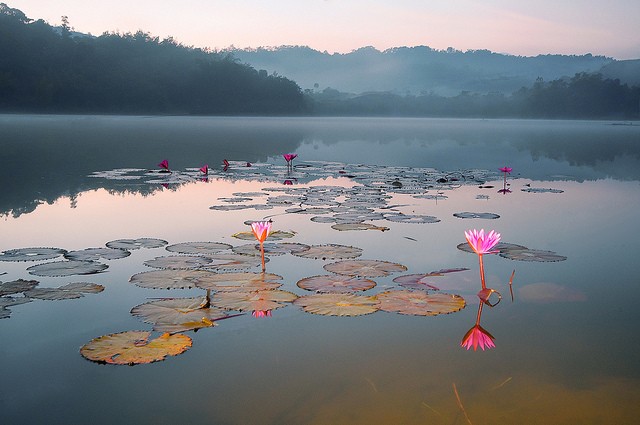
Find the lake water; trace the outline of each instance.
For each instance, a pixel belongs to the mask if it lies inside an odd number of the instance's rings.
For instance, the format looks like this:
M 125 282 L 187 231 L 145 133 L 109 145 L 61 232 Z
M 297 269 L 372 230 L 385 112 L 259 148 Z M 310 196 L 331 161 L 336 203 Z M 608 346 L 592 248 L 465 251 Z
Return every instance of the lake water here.
M 640 416 L 639 265 L 637 241 L 640 231 L 640 124 L 623 122 L 418 119 L 145 117 L 4 115 L 0 117 L 0 281 L 37 280 L 39 288 L 56 288 L 76 281 L 104 285 L 104 291 L 66 300 L 37 300 L 9 307 L 9 317 L 0 319 L 0 416 L 5 424 L 63 423 L 68 424 L 373 424 L 635 424 Z M 385 292 L 405 290 L 394 278 L 445 270 L 427 281 L 441 289 L 413 292 L 458 294 L 467 304 L 460 312 L 427 316 L 380 310 L 357 316 L 312 314 L 289 301 L 266 317 L 254 317 L 251 308 L 218 322 L 218 326 L 183 333 L 193 340 L 187 352 L 157 362 L 132 366 L 94 363 L 82 357 L 79 349 L 100 336 L 130 331 L 152 331 L 153 325 L 130 313 L 134 307 L 163 298 L 205 297 L 205 289 L 152 289 L 129 282 L 133 275 L 158 269 L 144 264 L 159 257 L 182 255 L 165 247 L 188 242 L 215 242 L 255 252 L 254 241 L 237 237 L 250 229 L 244 222 L 269 218 L 285 240 L 266 240 L 272 247 L 339 245 L 362 251 L 357 259 L 400 264 L 406 269 L 371 279 L 377 286 L 356 294 L 376 297 Z M 79 252 L 118 240 L 143 238 L 165 241 L 166 245 L 132 250 L 126 258 L 97 260 L 109 267 L 100 273 L 54 277 L 34 274 L 32 266 L 65 260 L 62 256 L 48 260 L 8 261 L 11 250 L 47 247 Z M 503 300 L 493 308 L 484 305 L 480 325 L 495 337 L 495 348 L 473 351 L 459 345 L 477 318 L 480 284 L 478 256 L 457 247 L 465 242 L 464 232 L 473 228 L 499 231 L 503 243 L 529 248 L 527 256 L 483 255 L 487 286 L 500 292 Z M 281 290 L 303 297 L 314 293 L 297 285 L 303 278 L 332 274 L 323 266 L 346 260 L 267 253 L 266 271 L 281 276 Z M 335 230 L 333 225 L 358 221 L 370 226 L 369 230 Z M 159 173 L 157 164 L 166 158 L 173 173 Z M 281 154 L 298 153 L 289 171 Z M 24 292 L 3 296 L 4 300 L 25 301 Z M 242 271 L 260 272 L 258 260 Z M 207 178 L 197 170 L 206 163 L 211 168 Z M 506 180 L 498 168 L 513 167 Z

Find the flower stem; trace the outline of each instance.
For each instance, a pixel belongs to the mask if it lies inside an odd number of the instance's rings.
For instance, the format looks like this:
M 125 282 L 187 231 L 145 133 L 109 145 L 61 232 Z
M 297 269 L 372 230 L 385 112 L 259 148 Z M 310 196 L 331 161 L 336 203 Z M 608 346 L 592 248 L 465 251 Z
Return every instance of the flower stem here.
M 264 273 L 266 270 L 265 263 L 265 259 L 264 246 L 262 242 L 260 242 L 261 256 L 262 272 Z
M 486 285 L 484 267 L 483 260 L 483 256 L 482 254 L 478 254 L 479 261 L 480 275 L 481 279 L 482 289 L 486 289 Z
M 475 324 L 476 326 L 480 324 L 480 321 L 483 307 L 484 301 L 483 303 L 481 299 L 481 301 L 479 304 L 479 305 L 476 322 Z

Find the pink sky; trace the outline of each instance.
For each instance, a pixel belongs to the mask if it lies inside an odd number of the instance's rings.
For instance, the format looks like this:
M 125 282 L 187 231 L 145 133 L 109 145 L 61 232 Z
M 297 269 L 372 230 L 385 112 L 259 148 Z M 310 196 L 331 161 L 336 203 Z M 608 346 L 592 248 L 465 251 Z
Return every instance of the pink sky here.
M 133 32 L 141 29 L 161 38 L 172 36 L 183 44 L 214 49 L 288 45 L 306 45 L 318 50 L 345 53 L 364 46 L 373 46 L 381 50 L 392 47 L 426 45 L 436 49 L 486 49 L 496 52 L 528 56 L 550 53 L 579 55 L 589 53 L 621 59 L 640 59 L 640 0 L 611 0 L 606 2 L 589 0 L 554 1 L 484 0 L 434 0 L 429 2 L 414 0 L 184 0 L 180 2 L 158 0 L 110 1 L 77 0 L 55 1 L 29 0 L 8 0 L 8 6 L 22 10 L 30 18 L 43 19 L 54 25 L 59 24 L 61 15 L 67 15 L 71 25 L 78 31 L 99 35 L 106 31 Z

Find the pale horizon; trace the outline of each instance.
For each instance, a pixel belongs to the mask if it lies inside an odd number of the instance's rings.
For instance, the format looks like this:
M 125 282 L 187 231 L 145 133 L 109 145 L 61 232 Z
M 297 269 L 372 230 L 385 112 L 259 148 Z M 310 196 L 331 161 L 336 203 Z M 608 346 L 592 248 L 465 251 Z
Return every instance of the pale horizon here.
M 461 0 L 455 3 L 436 0 L 427 4 L 416 0 L 398 0 L 392 3 L 376 0 L 316 0 L 296 1 L 290 0 L 270 1 L 248 0 L 241 3 L 229 0 L 206 1 L 202 0 L 186 0 L 177 5 L 173 2 L 144 0 L 134 2 L 117 0 L 107 2 L 72 0 L 53 2 L 37 0 L 16 0 L 7 2 L 8 7 L 20 9 L 30 19 L 42 19 L 55 26 L 60 25 L 62 15 L 67 16 L 75 31 L 99 36 L 105 32 L 134 33 L 141 30 L 161 39 L 171 37 L 184 45 L 215 50 L 289 46 L 306 46 L 322 52 L 345 53 L 369 46 L 381 51 L 396 47 L 428 46 L 437 50 L 489 50 L 493 52 L 518 56 L 532 56 L 548 54 L 605 56 L 620 60 L 640 58 L 640 32 L 637 28 L 637 19 L 640 14 L 640 2 L 633 0 L 614 0 L 606 2 L 575 0 L 560 3 L 544 0 L 535 3 L 520 1 L 492 0 L 483 1 Z

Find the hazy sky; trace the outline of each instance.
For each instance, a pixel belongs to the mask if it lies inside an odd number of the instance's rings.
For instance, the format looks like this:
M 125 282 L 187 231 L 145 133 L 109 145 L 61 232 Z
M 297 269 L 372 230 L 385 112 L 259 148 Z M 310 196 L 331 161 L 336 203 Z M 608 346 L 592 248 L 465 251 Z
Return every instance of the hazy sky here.
M 21 9 L 29 18 L 42 19 L 56 26 L 65 14 L 76 31 L 99 35 L 106 31 L 133 32 L 141 29 L 161 38 L 172 36 L 182 44 L 220 49 L 233 45 L 238 48 L 289 45 L 306 45 L 321 51 L 346 53 L 363 46 L 373 46 L 381 50 L 392 47 L 426 45 L 436 49 L 451 47 L 461 50 L 486 49 L 496 52 L 528 56 L 547 53 L 604 55 L 619 59 L 640 59 L 640 0 L 352 0 L 99 0 L 2 0 L 11 7 Z

